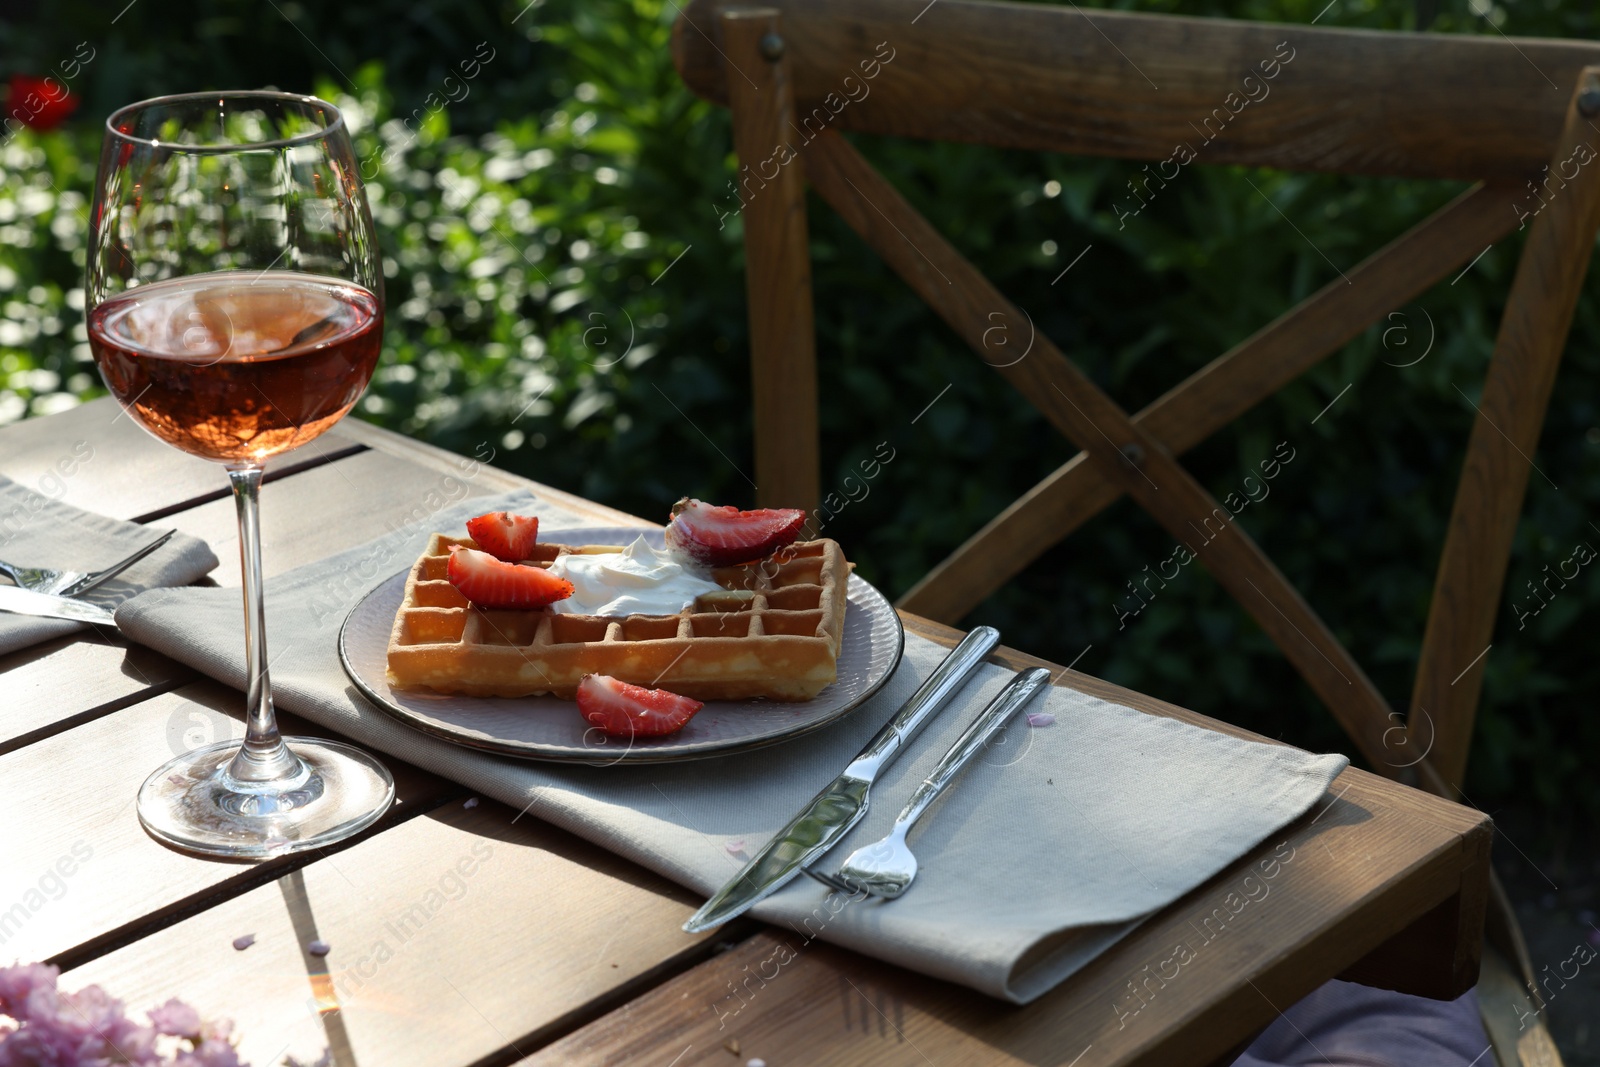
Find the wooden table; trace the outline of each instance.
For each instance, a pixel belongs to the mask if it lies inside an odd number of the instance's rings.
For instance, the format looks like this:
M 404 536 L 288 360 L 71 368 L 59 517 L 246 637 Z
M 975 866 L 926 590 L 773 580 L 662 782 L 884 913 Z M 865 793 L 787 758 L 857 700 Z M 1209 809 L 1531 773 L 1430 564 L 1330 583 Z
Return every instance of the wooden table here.
M 1308 815 L 1166 911 L 1037 1003 L 1021 1009 L 754 921 L 691 937 L 678 928 L 698 902 L 690 893 L 563 832 L 489 801 L 468 808 L 466 789 L 389 757 L 400 801 L 374 829 L 340 848 L 253 865 L 212 862 L 172 852 L 143 834 L 131 805 L 139 782 L 175 751 L 239 732 L 243 696 L 103 629 L 0 658 L 0 960 L 52 960 L 69 989 L 96 981 L 138 1009 L 178 996 L 237 1023 L 246 1059 L 260 1067 L 333 1049 L 340 1067 L 440 1067 L 572 1063 L 735 1067 L 756 1056 L 771 1065 L 1146 1064 L 1178 1067 L 1219 1062 L 1312 988 L 1336 974 L 1431 996 L 1457 996 L 1476 981 L 1492 828 L 1486 816 L 1352 768 Z M 458 499 L 530 483 L 489 467 L 464 480 L 457 457 L 350 420 L 278 465 L 264 496 L 264 559 L 269 576 L 378 536 L 429 493 Z M 54 492 L 72 505 L 205 537 L 223 561 L 213 579 L 237 586 L 235 517 L 219 469 L 154 442 L 106 400 L 57 415 L 0 428 L 0 473 L 36 487 L 61 457 L 94 451 Z M 1058 671 L 1058 682 L 1124 704 L 1246 737 L 1243 731 L 1076 672 Z M 610 525 L 644 521 L 558 492 L 564 505 Z M 745 982 L 786 941 L 795 955 L 770 982 Z M 957 632 L 908 616 L 907 626 L 948 643 Z M 319 936 L 334 946 L 326 959 L 308 955 L 302 946 Z M 1171 962 L 1180 942 L 1199 947 L 1183 966 Z M 287 732 L 322 732 L 286 714 Z M 244 933 L 257 938 L 245 952 L 231 946 Z M 1039 662 L 1004 650 L 1007 665 Z

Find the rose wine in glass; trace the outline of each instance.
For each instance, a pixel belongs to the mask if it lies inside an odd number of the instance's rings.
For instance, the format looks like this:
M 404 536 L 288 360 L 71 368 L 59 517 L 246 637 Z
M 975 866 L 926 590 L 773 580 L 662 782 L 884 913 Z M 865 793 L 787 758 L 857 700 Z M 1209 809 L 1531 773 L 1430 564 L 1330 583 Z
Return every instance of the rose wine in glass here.
M 155 282 L 101 302 L 89 315 L 88 333 L 107 385 L 154 435 L 182 450 L 223 462 L 259 459 L 297 446 L 321 434 L 351 408 L 369 379 L 380 348 L 382 321 L 375 297 L 365 289 L 332 279 L 282 272 L 241 279 L 232 271 Z
M 121 109 L 108 119 L 91 222 L 87 292 L 89 341 L 103 378 L 124 409 L 153 435 L 178 449 L 224 464 L 238 509 L 242 568 L 247 701 L 245 738 L 197 748 L 156 769 L 139 789 L 138 814 L 149 834 L 170 845 L 211 855 L 251 859 L 328 845 L 370 826 L 393 801 L 393 781 L 383 764 L 348 744 L 279 734 L 272 701 L 261 573 L 258 498 L 266 460 L 321 435 L 352 408 L 369 380 L 380 352 L 383 320 L 382 274 L 368 207 L 339 109 L 315 98 L 272 92 L 223 92 L 158 98 Z

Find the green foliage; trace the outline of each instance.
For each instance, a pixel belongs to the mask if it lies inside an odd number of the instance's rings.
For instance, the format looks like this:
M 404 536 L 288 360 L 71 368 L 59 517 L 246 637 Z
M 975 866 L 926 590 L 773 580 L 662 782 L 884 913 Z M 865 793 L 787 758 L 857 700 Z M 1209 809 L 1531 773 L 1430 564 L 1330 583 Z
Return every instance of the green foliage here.
M 387 261 L 388 346 L 360 416 L 467 454 L 492 446 L 497 465 L 650 516 L 684 493 L 748 504 L 751 444 L 741 229 L 728 184 L 735 174 L 726 115 L 685 91 L 668 59 L 673 4 L 652 0 L 549 0 L 541 5 L 391 1 L 355 9 L 228 2 L 194 6 L 194 40 L 171 38 L 189 0 L 133 7 L 83 75 L 83 121 L 49 136 L 20 135 L 0 150 L 0 421 L 45 412 L 96 392 L 81 329 L 81 257 L 99 117 L 119 102 L 179 88 L 272 84 L 334 98 L 351 116 Z M 890 180 L 1081 366 L 1130 409 L 1142 406 L 1457 194 L 1459 184 L 1284 174 L 1194 163 L 1123 225 L 1135 164 L 864 137 L 856 142 Z M 1475 402 L 1520 243 L 1510 239 L 1193 451 L 1185 461 L 1213 492 L 1257 495 L 1240 518 L 1400 709 L 1406 705 L 1435 569 Z M 844 503 L 826 523 L 869 577 L 895 595 L 1075 450 L 925 308 L 822 204 L 811 203 L 826 489 Z M 1150 580 L 1174 546 L 1152 521 L 1123 501 L 1034 564 L 966 620 L 996 622 L 1011 643 L 1176 702 L 1312 747 L 1346 747 L 1337 729 L 1260 631 L 1195 563 L 1164 583 Z M 1583 630 L 1600 590 L 1600 567 L 1588 567 L 1527 618 L 1531 582 L 1587 543 L 1600 545 L 1595 282 L 1585 289 L 1530 485 L 1488 670 L 1469 790 L 1478 802 L 1532 792 L 1553 810 L 1573 803 L 1600 812 L 1600 789 L 1578 763 L 1600 740 L 1582 697 L 1600 682 Z M 1318 0 L 1157 0 L 1140 10 L 1403 29 L 1410 5 Z M 1431 32 L 1569 35 L 1588 31 L 1585 14 L 1530 6 L 1441 16 Z M 21 28 L 8 38 L 13 70 L 23 55 L 65 55 L 105 17 L 66 0 L 83 17 Z M 461 97 L 446 85 L 483 42 L 495 51 Z M 1261 462 L 1292 453 L 1262 490 Z

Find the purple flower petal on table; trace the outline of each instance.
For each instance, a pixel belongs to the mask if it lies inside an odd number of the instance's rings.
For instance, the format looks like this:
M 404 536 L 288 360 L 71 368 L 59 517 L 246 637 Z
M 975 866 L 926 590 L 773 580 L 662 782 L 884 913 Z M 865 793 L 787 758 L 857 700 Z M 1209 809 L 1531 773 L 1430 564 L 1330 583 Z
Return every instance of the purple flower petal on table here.
M 331 950 L 331 946 L 327 941 L 320 939 L 315 939 L 308 943 L 307 950 L 311 955 L 319 957 L 327 956 Z
M 1054 724 L 1056 720 L 1053 714 L 1046 712 L 1040 712 L 1036 713 L 1028 713 L 1027 720 L 1030 726 L 1036 728 L 1048 727 Z
M 256 936 L 252 933 L 235 938 L 232 943 L 233 947 L 238 951 L 242 951 L 252 946 L 256 940 Z
M 746 843 L 745 839 L 741 838 L 735 838 L 727 841 L 725 845 L 726 850 L 731 854 L 740 854 L 745 851 Z
M 477 807 L 480 803 L 479 798 L 474 796 L 465 801 L 462 808 L 470 810 Z

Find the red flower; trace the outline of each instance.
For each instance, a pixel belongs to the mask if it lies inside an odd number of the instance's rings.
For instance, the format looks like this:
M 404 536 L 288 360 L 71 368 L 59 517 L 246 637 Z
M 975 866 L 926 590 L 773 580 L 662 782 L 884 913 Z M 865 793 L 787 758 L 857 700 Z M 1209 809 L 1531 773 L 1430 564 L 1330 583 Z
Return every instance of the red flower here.
M 79 102 L 63 83 L 53 78 L 40 78 L 16 73 L 9 79 L 9 93 L 6 105 L 6 125 L 13 120 L 35 130 L 44 131 L 55 128 L 77 109 Z

